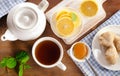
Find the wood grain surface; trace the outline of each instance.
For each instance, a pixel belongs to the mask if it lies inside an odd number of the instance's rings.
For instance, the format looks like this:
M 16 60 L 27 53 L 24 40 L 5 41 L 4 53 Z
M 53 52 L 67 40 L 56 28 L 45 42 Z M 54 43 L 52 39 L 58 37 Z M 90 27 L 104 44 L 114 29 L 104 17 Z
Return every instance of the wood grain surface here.
M 66 45 L 61 39 L 56 36 L 55 35 L 52 31 L 48 22 L 47 21 L 47 25 L 46 28 L 44 32 L 39 38 L 46 36 L 48 36 L 56 38 L 62 45 L 64 49 L 64 56 L 62 60 L 63 63 L 67 66 L 67 70 L 65 71 L 60 70 L 58 67 L 55 67 L 50 69 L 46 69 L 39 66 L 35 63 L 31 55 L 31 50 L 34 43 L 37 39 L 30 41 L 18 41 L 20 40 L 14 41 L 4 41 L 4 42 L 0 40 L 0 61 L 3 57 L 14 56 L 18 51 L 22 50 L 26 50 L 29 53 L 30 57 L 30 59 L 28 63 L 28 64 L 32 66 L 32 68 L 24 71 L 24 76 L 84 76 L 79 68 L 78 68 L 67 54 L 67 50 L 69 49 L 71 45 Z M 107 0 L 104 4 L 104 6 L 103 4 L 105 10 L 107 14 L 106 18 L 99 23 L 93 28 L 90 30 L 84 35 L 80 38 L 75 41 L 79 41 L 82 38 L 88 34 L 98 26 L 106 20 L 118 10 L 120 9 L 120 0 Z M 17 71 L 15 68 L 14 70 L 12 69 L 0 68 L 0 76 L 17 76 Z M 6 17 L 8 16 L 5 16 L 0 19 L 0 36 L 6 31 L 7 27 L 6 22 Z M 48 0 L 50 4 L 48 9 L 47 10 L 47 11 L 53 7 L 62 0 Z M 36 4 L 40 4 L 38 3 L 42 0 L 29 0 L 27 1 L 32 2 Z

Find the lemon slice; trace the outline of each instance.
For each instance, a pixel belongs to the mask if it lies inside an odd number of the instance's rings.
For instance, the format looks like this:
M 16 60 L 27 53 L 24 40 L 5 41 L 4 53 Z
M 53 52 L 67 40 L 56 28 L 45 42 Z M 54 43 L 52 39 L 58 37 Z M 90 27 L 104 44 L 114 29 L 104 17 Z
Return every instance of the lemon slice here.
M 64 9 L 62 10 L 58 12 L 57 11 L 56 20 L 57 21 L 63 17 L 67 17 L 71 18 L 75 27 L 79 27 L 77 26 L 81 25 L 81 21 L 78 14 L 74 11 L 72 10 Z
M 64 15 L 68 16 L 69 15 L 69 11 L 64 9 L 60 11 L 59 11 L 56 16 L 56 20 L 58 20 L 62 17 L 60 16 L 64 17 L 62 16 Z
M 59 16 L 60 17 L 56 19 L 58 20 L 64 17 L 67 17 L 71 18 L 71 16 L 68 12 L 67 14 L 63 14 Z
M 80 9 L 82 13 L 86 16 L 90 16 L 89 17 L 96 15 L 97 11 L 98 11 L 98 7 L 96 2 L 93 0 L 86 0 L 88 1 L 83 1 L 85 2 L 81 3 Z
M 74 29 L 74 25 L 71 18 L 67 17 L 63 17 L 57 21 L 56 26 L 57 29 L 60 35 L 65 36 L 71 35 Z
M 81 26 L 81 20 L 78 14 L 77 13 L 72 11 L 70 14 L 71 14 L 71 17 L 75 28 L 77 28 L 80 24 Z

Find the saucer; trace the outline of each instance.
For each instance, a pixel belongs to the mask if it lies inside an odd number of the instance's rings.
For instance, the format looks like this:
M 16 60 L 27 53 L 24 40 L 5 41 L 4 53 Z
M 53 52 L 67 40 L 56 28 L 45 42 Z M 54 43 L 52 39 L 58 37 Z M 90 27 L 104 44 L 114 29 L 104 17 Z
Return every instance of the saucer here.
M 103 28 L 99 31 L 97 33 L 94 37 L 92 43 L 92 51 L 96 61 L 103 67 L 110 70 L 116 71 L 120 70 L 119 66 L 120 68 L 120 57 L 119 58 L 117 63 L 113 65 L 110 65 L 107 61 L 105 57 L 104 52 L 105 51 L 101 46 L 99 43 L 98 38 L 101 34 L 105 32 L 110 31 L 120 36 L 120 31 L 119 33 L 120 27 L 120 26 L 116 25 L 111 25 L 113 26 L 107 26 Z M 119 55 L 120 56 L 120 53 Z

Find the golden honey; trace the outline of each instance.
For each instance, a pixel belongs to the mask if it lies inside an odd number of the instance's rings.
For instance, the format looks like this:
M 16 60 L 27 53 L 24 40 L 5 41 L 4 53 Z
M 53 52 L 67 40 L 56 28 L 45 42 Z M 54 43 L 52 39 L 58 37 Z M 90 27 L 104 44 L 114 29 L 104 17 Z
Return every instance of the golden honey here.
M 86 57 L 88 53 L 88 51 L 87 46 L 83 43 L 78 43 L 74 45 L 73 50 L 74 56 L 78 59 L 82 59 Z

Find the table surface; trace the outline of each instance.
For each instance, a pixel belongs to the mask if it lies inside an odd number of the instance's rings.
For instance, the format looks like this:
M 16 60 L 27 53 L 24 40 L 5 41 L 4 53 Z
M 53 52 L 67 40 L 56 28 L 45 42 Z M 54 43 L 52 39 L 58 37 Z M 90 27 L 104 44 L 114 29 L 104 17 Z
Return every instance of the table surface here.
M 15 54 L 15 53 L 21 50 L 26 50 L 30 55 L 30 60 L 28 62 L 29 65 L 33 67 L 32 68 L 24 71 L 24 76 L 83 76 L 83 75 L 80 69 L 78 68 L 67 54 L 67 50 L 69 49 L 71 45 L 66 45 L 61 39 L 56 36 L 55 35 L 52 31 L 48 22 L 47 21 L 47 25 L 46 28 L 44 32 L 39 38 L 46 36 L 48 36 L 56 38 L 63 46 L 64 52 L 64 56 L 62 60 L 63 63 L 67 66 L 67 70 L 65 71 L 60 70 L 58 67 L 55 67 L 50 69 L 46 69 L 39 66 L 35 63 L 31 55 L 31 50 L 34 43 L 37 39 L 30 41 L 18 41 L 20 40 L 15 41 L 11 42 L 13 41 L 6 41 L 4 42 L 0 40 L 0 61 L 3 57 L 14 56 Z M 94 27 L 90 30 L 84 35 L 75 41 L 79 41 L 80 39 L 88 34 L 98 26 L 106 20 L 118 10 L 120 9 L 120 0 L 107 0 L 103 5 L 104 8 L 107 14 L 106 18 L 100 22 Z M 0 76 L 17 76 L 17 75 L 16 71 L 12 69 L 0 68 Z M 7 28 L 6 21 L 6 16 L 5 16 L 1 19 L 0 20 L 0 36 L 5 32 Z M 62 0 L 48 0 L 50 4 L 48 9 L 47 10 L 47 11 L 53 7 Z M 42 0 L 29 0 L 27 1 L 32 2 L 36 4 L 40 4 L 38 3 Z

